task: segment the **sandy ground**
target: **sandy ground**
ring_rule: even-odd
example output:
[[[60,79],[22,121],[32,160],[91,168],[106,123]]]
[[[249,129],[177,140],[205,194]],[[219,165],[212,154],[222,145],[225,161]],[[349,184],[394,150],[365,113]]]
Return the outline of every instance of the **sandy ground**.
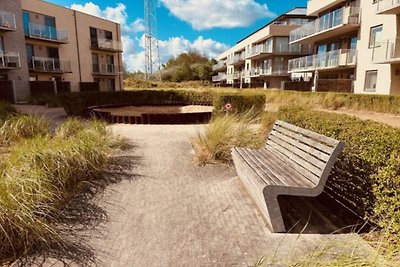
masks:
[[[212,112],[213,107],[211,106],[188,105],[190,106],[133,106],[119,107],[113,108],[109,108],[95,109],[99,111],[111,112],[112,115],[121,116],[139,116],[142,114],[166,114],[189,113]]]

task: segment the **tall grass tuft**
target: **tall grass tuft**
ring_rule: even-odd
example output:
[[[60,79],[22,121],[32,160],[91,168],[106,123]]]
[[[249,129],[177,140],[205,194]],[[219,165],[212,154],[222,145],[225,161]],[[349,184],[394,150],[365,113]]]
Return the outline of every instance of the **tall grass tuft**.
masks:
[[[111,149],[111,139],[104,124],[97,122],[86,123],[73,119],[59,127],[53,135],[44,131],[34,135],[21,132],[19,144],[10,146],[7,153],[3,155],[0,165],[0,238],[0,265],[8,264],[14,260],[27,257],[37,249],[50,249],[55,247],[64,248],[65,234],[57,224],[59,218],[70,201],[79,194],[83,186],[91,182],[107,164]],[[15,123],[7,123],[2,127],[14,133],[14,125],[26,125]],[[37,126],[48,125],[39,120],[33,129]],[[27,133],[38,133],[32,130]],[[30,117],[23,117],[29,121]]]
[[[205,131],[198,132],[193,142],[197,162],[201,164],[211,163],[217,161],[224,162],[228,162],[231,160],[230,149],[235,146],[242,147],[261,147],[265,140],[265,136],[263,136],[259,126],[260,121],[258,117],[253,115],[251,111],[243,114],[234,114],[218,116],[214,117],[208,126],[203,130]]]
[[[16,110],[7,102],[0,101],[0,121],[1,121],[16,113]]]
[[[38,136],[43,136],[49,134],[49,121],[43,118],[25,115],[16,115],[18,116],[13,116],[5,120],[0,125],[0,146],[8,146],[16,143],[23,139],[32,138]]]

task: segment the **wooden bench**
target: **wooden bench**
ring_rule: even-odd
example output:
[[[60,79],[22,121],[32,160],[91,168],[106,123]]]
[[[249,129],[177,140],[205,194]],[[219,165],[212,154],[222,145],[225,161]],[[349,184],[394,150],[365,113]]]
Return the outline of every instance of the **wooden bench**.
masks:
[[[336,159],[343,148],[343,143],[334,139],[325,136],[293,125],[282,121],[276,121],[274,126],[268,138],[265,148],[260,149],[238,148],[232,148],[232,156],[236,169],[241,180],[252,197],[266,221],[272,232],[284,232],[286,231],[277,197],[280,195],[289,195],[315,197],[322,193],[325,184]]]

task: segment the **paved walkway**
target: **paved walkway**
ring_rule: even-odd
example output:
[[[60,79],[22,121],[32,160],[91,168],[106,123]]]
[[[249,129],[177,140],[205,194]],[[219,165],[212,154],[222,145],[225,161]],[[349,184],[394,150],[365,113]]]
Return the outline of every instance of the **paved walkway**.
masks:
[[[353,248],[352,243],[360,244],[361,238],[354,234],[332,235],[306,234],[270,234],[232,167],[218,165],[199,167],[193,162],[194,154],[189,138],[194,136],[204,126],[156,125],[119,125],[109,126],[115,133],[127,138],[136,148],[127,152],[131,156],[140,158],[130,171],[135,178],[109,186],[98,201],[98,205],[104,208],[109,218],[97,229],[88,233],[98,261],[98,266],[150,266],[154,267],[201,266],[251,266],[262,257],[266,257],[270,263],[275,259],[290,259],[313,251],[318,245],[336,243]],[[60,109],[40,109],[32,107],[24,107],[24,111],[28,113],[42,114],[58,122],[65,118]],[[49,259],[47,266],[59,266]]]
[[[102,202],[109,215],[109,221],[104,227],[104,235],[92,241],[102,265],[107,266],[251,266],[261,257],[289,257],[309,252],[322,242],[329,242],[334,239],[347,243],[349,239],[360,240],[356,235],[286,235],[269,233],[248,195],[237,177],[233,168],[222,166],[197,167],[193,161],[193,152],[189,139],[200,128],[193,126],[114,125],[112,129],[117,133],[127,138],[139,146],[134,153],[142,159],[133,172],[141,175],[137,180],[123,182],[108,189]]]

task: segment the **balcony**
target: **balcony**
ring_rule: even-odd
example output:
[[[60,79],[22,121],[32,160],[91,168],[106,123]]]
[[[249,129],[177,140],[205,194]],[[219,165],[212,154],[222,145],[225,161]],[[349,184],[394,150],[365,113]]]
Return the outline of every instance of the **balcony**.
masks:
[[[120,67],[112,64],[92,64],[92,70],[94,75],[102,75],[113,76],[118,75],[122,73],[122,71]]]
[[[343,7],[325,15],[313,21],[290,32],[290,43],[302,43],[304,42],[311,43],[335,37],[354,31],[358,29],[360,25],[360,7]]]
[[[251,51],[247,55],[247,59],[255,60],[267,57],[270,55],[302,55],[309,54],[313,53],[313,47],[312,45],[308,45],[292,44],[294,45],[286,44],[282,44],[274,46],[263,44],[252,47]]]
[[[317,70],[329,70],[337,68],[350,68],[355,67],[357,60],[357,50],[353,49],[341,49],[328,52],[289,60],[289,73],[300,72],[311,72]]]
[[[212,69],[214,71],[218,71],[225,70],[227,68],[226,61],[227,60],[219,60],[221,61],[217,61],[219,62],[213,66]]]
[[[110,51],[121,52],[123,51],[122,47],[122,43],[118,41],[110,39],[104,38],[91,38],[90,41],[92,50],[93,49],[105,50]]]
[[[68,31],[64,30],[60,30],[56,28],[39,24],[29,23],[29,25],[28,29],[25,29],[25,35],[31,38],[39,39],[53,42],[64,43],[68,43]]]
[[[20,61],[20,57],[18,52],[0,52],[0,69],[16,69],[21,67]]]
[[[0,10],[0,30],[5,31],[12,31],[16,30],[16,25],[15,14],[10,13],[3,11]]]
[[[347,1],[345,0],[308,0],[307,7],[307,15],[312,16],[316,16],[320,13],[335,6],[336,6],[341,3]]]
[[[244,51],[240,52],[242,53],[235,54],[233,58],[231,58],[227,61],[227,65],[239,66],[244,64],[246,59],[246,52]]]
[[[38,72],[57,73],[72,73],[71,62],[72,61],[66,60],[62,60],[54,58],[32,57],[32,61],[29,66],[31,70]]]
[[[373,46],[372,58],[372,62],[378,64],[387,64],[400,63],[400,38],[395,38],[397,39],[391,39],[381,42],[376,43],[374,47]]]
[[[377,14],[400,14],[400,0],[378,0],[377,3]]]
[[[245,76],[245,72],[243,71],[236,71],[232,74],[228,74],[227,77],[228,80],[236,80],[241,78]]]
[[[213,82],[219,82],[226,81],[227,79],[227,75],[223,73],[218,74],[217,76],[213,76],[212,79]]]
[[[253,68],[249,70],[246,74],[247,77],[256,77],[275,76],[289,76],[287,67],[281,66],[269,66],[271,67],[261,68]]]

